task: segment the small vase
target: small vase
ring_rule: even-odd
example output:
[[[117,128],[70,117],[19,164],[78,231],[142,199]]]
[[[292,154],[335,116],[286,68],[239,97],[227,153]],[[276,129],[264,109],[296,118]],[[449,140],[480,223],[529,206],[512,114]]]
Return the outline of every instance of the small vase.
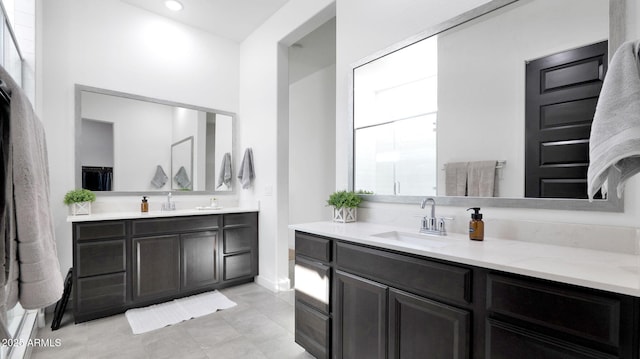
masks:
[[[91,202],[75,202],[77,203],[73,203],[68,207],[70,207],[71,215],[90,215],[91,213]]]
[[[357,219],[357,208],[346,208],[348,207],[336,208],[334,206],[333,215],[333,221],[343,223],[355,222]]]

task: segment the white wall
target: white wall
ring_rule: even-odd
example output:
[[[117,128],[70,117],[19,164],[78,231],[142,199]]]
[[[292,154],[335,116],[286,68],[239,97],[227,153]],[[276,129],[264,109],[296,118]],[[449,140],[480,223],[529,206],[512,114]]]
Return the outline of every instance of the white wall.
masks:
[[[348,127],[348,75],[351,64],[362,58],[429,28],[458,14],[478,6],[486,2],[481,0],[467,0],[444,3],[438,0],[406,0],[390,2],[373,2],[365,0],[338,0],[337,5],[338,22],[337,27],[337,56],[336,155],[336,188],[343,188],[347,186],[348,166],[346,152],[349,134]],[[483,208],[484,219],[534,220],[567,223],[578,223],[632,227],[637,227],[640,216],[640,180],[636,177],[627,183],[625,194],[625,213],[612,213],[523,209]],[[366,215],[365,219],[373,219],[385,221],[395,221],[417,226],[417,220],[411,216],[422,214],[417,205],[398,205],[365,203],[366,209],[361,211]],[[637,24],[640,17],[637,0],[630,0],[630,8],[627,12],[627,28],[634,31],[626,35],[628,39],[637,38],[640,34]],[[439,214],[456,217],[456,226],[464,226],[468,220],[465,208],[449,207],[438,207]],[[492,230],[487,227],[487,234]]]
[[[72,264],[71,225],[66,222],[67,210],[61,201],[65,193],[74,187],[74,83],[238,113],[239,104],[239,45],[230,41],[164,18],[117,0],[37,0],[37,87],[38,109],[45,127],[48,142],[51,182],[51,194],[61,271],[65,273]],[[140,201],[137,196],[98,199],[120,206],[124,210],[138,210]],[[150,198],[152,209],[160,203],[160,199]],[[177,205],[180,206],[181,198],[177,198]]]
[[[82,119],[82,125],[83,135],[81,139],[82,153],[79,154],[81,166],[109,167],[114,167],[114,156],[113,123],[109,122],[91,120],[87,119]]]
[[[290,85],[289,124],[289,220],[290,224],[327,220],[331,219],[331,208],[326,206],[326,200],[334,190],[335,164],[335,65],[319,70]],[[288,247],[294,248],[294,235],[290,232]]]
[[[241,119],[238,130],[239,148],[242,152],[249,146],[253,149],[256,176],[253,186],[247,190],[240,190],[240,201],[260,200],[259,233],[259,276],[257,280],[261,285],[275,290],[289,288],[288,271],[288,179],[288,98],[288,81],[287,50],[291,44],[335,15],[332,1],[324,0],[311,2],[302,0],[291,0],[248,37],[241,45],[240,72],[240,112]]]

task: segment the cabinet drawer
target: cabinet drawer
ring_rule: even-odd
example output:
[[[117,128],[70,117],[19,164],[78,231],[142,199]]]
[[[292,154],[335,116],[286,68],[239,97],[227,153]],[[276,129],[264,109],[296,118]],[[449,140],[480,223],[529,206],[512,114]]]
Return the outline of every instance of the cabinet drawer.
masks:
[[[577,288],[555,285],[551,283],[490,274],[487,280],[487,309],[493,313],[513,318],[530,323],[536,326],[550,329],[560,334],[567,334],[598,342],[615,347],[620,346],[621,324],[621,300],[614,295],[608,296]]]
[[[252,275],[253,271],[251,260],[251,252],[246,252],[248,253],[244,253],[226,256],[224,258],[224,280],[229,280],[248,276]]]
[[[101,241],[93,241],[81,242],[77,244],[77,265],[78,277],[81,277],[125,271],[126,267],[126,252],[124,239],[119,240]]]
[[[295,236],[295,248],[296,254],[302,255],[322,261],[327,262],[331,262],[331,245],[332,241],[329,239],[306,233],[296,231]]]
[[[471,269],[451,265],[370,248],[366,248],[344,243],[337,243],[336,250],[336,259],[338,268],[360,275],[403,290],[427,297],[441,299],[467,304],[471,302],[471,285],[472,273]]]
[[[251,227],[240,227],[242,228],[224,229],[224,237],[223,250],[225,254],[243,251],[250,251],[254,247],[257,238],[257,234],[255,228]]]
[[[102,239],[109,238],[120,238],[126,236],[126,226],[124,221],[111,221],[107,222],[87,223],[80,223],[74,224],[74,235],[77,240]]]
[[[486,358],[497,359],[537,359],[541,358],[548,359],[613,359],[620,357],[583,347],[554,338],[542,335],[500,322],[490,320],[487,322],[486,345]]]
[[[125,304],[126,294],[126,277],[124,272],[114,274],[78,279],[77,288],[77,310],[84,313],[109,309],[114,308],[123,308]]]
[[[330,310],[329,304],[331,295],[331,267],[299,257],[297,256],[295,266],[295,294],[296,300],[300,300],[322,312],[328,314]]]
[[[295,301],[295,342],[300,345],[316,358],[330,358],[330,332],[331,326],[329,317],[320,313],[298,301]]]
[[[226,214],[225,213],[223,217],[224,227],[241,225],[252,226],[257,226],[257,212],[251,212],[249,213]]]
[[[209,230],[213,230],[218,228],[218,224],[219,216],[215,215],[204,215],[202,216],[166,218],[142,219],[132,221],[132,231],[134,236],[148,235],[157,234],[176,233],[192,231]]]

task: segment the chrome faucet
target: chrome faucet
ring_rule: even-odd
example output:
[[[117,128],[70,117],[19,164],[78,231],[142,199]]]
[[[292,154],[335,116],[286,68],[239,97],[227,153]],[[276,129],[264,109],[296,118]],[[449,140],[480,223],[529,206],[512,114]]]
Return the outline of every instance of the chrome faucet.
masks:
[[[436,203],[433,198],[426,198],[422,200],[420,207],[423,209],[429,204],[431,205],[430,217],[425,216],[422,218],[420,232],[423,233],[442,235],[446,235],[445,220],[446,219],[442,217],[438,219],[435,215],[435,209]]]
[[[167,201],[164,203],[162,203],[161,208],[162,211],[172,211],[176,209],[175,204],[171,199],[172,199],[172,195],[170,191],[167,196]]]

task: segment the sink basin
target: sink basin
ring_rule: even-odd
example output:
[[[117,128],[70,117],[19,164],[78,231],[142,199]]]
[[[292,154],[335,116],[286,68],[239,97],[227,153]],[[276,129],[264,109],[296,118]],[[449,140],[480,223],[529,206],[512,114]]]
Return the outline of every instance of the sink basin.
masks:
[[[374,234],[371,236],[397,242],[425,247],[440,248],[453,244],[447,238],[433,235],[408,232],[391,231]]]

